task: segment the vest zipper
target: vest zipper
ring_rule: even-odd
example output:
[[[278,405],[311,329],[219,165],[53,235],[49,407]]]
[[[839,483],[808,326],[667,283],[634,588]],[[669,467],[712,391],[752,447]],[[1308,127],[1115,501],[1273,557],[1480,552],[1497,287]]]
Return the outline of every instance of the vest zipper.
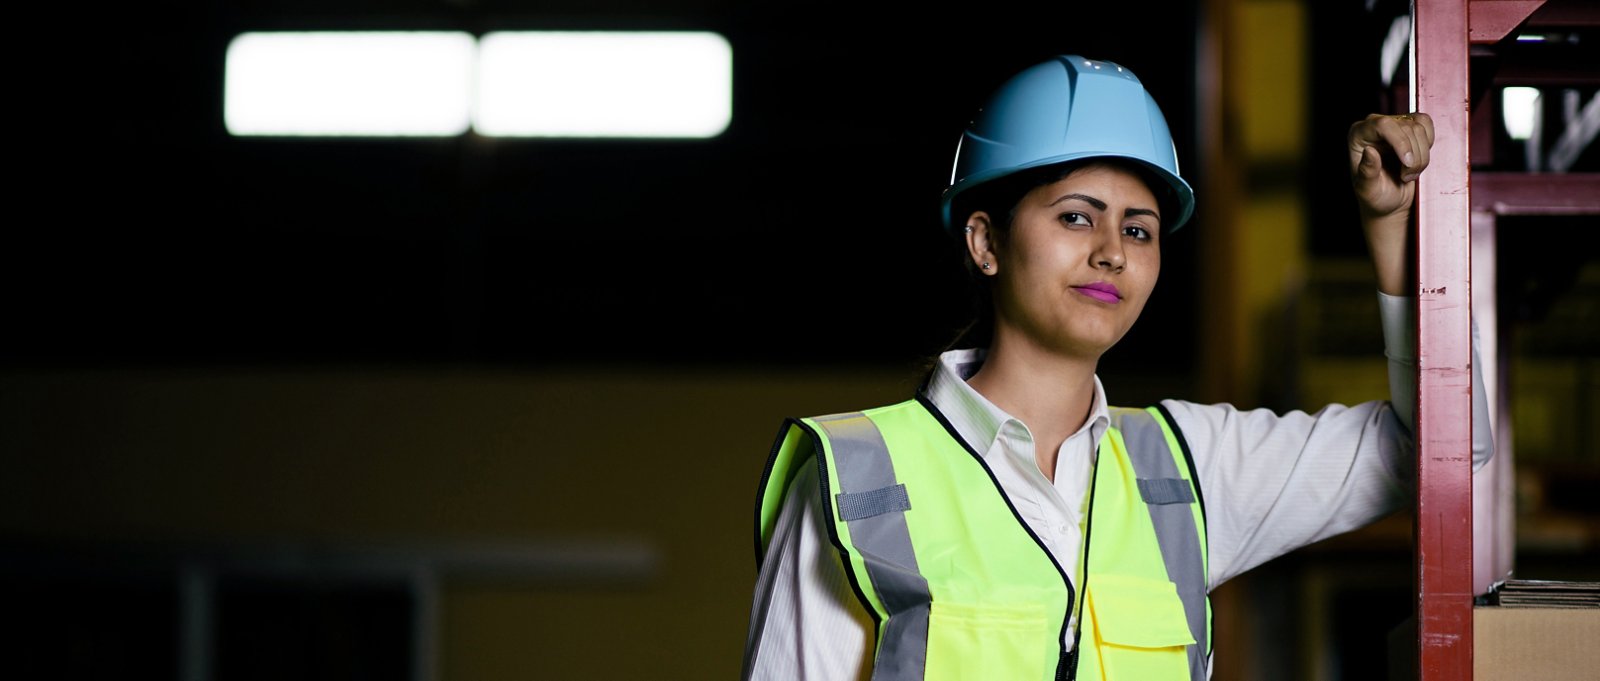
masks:
[[[1089,485],[1089,494],[1086,513],[1082,555],[1083,575],[1078,591],[1082,594],[1086,594],[1089,575],[1089,554],[1098,466],[1100,459],[1100,452],[1097,444]],[[1084,618],[1081,613],[1073,633],[1074,644],[1070,653],[1063,656],[1062,666],[1058,668],[1057,681],[1075,681],[1077,672],[1077,663],[1080,657],[1082,629],[1084,625]],[[1071,610],[1069,609],[1068,616],[1070,621]],[[1064,677],[1062,669],[1067,669]]]

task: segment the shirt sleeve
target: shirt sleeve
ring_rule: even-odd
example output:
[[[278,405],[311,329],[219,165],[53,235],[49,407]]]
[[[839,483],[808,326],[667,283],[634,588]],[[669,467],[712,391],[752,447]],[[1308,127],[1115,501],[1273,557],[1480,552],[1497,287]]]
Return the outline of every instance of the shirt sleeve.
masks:
[[[758,680],[829,680],[870,678],[870,645],[875,635],[875,626],[849,585],[840,554],[827,538],[815,466],[804,466],[791,483],[758,575],[745,654],[744,678]]]
[[[1334,404],[1310,414],[1296,410],[1281,415],[1265,409],[1244,411],[1227,404],[1203,405],[1175,400],[1163,401],[1190,447],[1207,505],[1209,580],[1211,588],[1288,551],[1370,523],[1403,506],[1411,497],[1415,478],[1415,450],[1411,424],[1416,397],[1415,314],[1411,298],[1380,295],[1380,315],[1383,323],[1392,401],[1373,401],[1350,406]],[[1474,470],[1484,465],[1492,451],[1474,326]]]

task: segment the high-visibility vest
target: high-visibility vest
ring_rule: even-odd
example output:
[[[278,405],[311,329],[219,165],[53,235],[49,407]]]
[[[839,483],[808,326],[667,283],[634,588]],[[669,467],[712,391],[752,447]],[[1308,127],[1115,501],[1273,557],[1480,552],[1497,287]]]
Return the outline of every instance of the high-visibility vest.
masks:
[[[763,559],[786,494],[817,491],[788,489],[802,465],[816,465],[830,540],[840,552],[854,591],[877,625],[872,679],[1080,679],[1084,681],[1202,681],[1207,678],[1211,635],[1203,501],[1186,444],[1164,408],[1111,409],[1111,425],[1101,439],[1091,479],[1082,547],[1077,566],[1061,566],[1019,515],[981,455],[966,444],[932,403],[922,398],[863,412],[786,421],[772,450],[758,500],[757,557]],[[1072,652],[1063,644],[1071,612],[1080,620]]]

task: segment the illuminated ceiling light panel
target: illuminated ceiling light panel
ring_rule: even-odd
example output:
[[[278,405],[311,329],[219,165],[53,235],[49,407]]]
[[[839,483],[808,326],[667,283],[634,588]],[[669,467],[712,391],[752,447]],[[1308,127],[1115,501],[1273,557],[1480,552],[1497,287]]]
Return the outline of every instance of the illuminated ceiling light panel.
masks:
[[[498,32],[486,34],[480,41],[477,92],[472,124],[478,133],[493,136],[679,138],[710,138],[724,132],[731,119],[732,57],[730,45],[721,35],[705,32]]]
[[[1540,96],[1539,89],[1531,87],[1505,87],[1502,94],[1502,111],[1506,129],[1511,138],[1519,140],[1529,139],[1532,134],[1539,109],[1538,101]]]
[[[261,136],[455,136],[468,130],[475,42],[470,34],[458,32],[286,32],[240,34],[229,45],[226,58],[224,109],[225,125],[231,134]]]

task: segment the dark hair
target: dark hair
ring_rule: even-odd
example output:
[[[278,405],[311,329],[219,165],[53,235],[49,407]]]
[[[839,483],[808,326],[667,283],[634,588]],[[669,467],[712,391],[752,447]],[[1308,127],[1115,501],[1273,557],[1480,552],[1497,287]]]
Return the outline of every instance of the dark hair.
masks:
[[[993,296],[989,281],[968,255],[964,238],[960,238],[967,218],[977,211],[983,211],[990,217],[991,239],[1002,246],[1008,237],[1021,199],[1036,188],[1053,184],[1086,167],[1105,165],[1129,171],[1141,179],[1155,196],[1160,214],[1175,219],[1179,211],[1179,201],[1176,193],[1164,179],[1141,163],[1117,157],[1094,157],[1024,170],[974,187],[957,196],[951,206],[952,225],[961,262],[968,274],[968,293],[973,311],[972,320],[958,332],[944,350],[971,347],[988,347],[993,340],[994,318]],[[936,356],[930,366],[938,364]],[[1162,230],[1167,231],[1163,221]]]

